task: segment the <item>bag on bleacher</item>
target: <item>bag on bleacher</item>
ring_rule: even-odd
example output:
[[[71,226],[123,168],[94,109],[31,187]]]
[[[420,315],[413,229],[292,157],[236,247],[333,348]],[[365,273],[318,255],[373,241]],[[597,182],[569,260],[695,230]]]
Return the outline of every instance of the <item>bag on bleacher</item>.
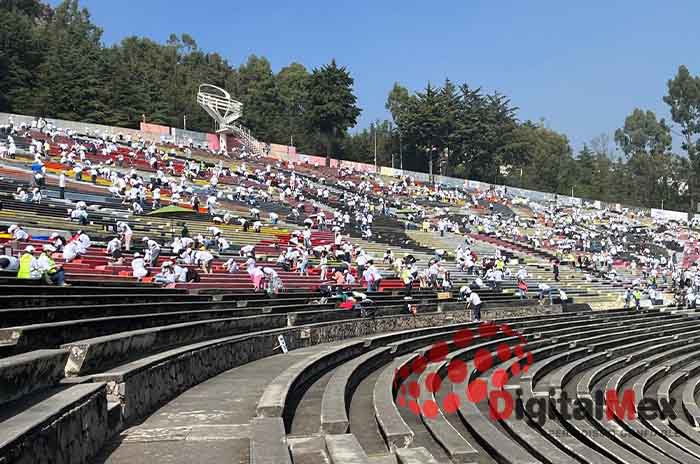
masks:
[[[196,269],[192,268],[188,268],[187,275],[187,282],[200,282],[201,280],[199,274]]]

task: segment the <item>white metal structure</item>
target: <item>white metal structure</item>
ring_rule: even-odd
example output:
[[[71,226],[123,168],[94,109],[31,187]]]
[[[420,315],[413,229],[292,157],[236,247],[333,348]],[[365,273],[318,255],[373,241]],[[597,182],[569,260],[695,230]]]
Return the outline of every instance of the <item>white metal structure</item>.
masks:
[[[220,137],[220,144],[222,148],[227,149],[226,138],[226,134],[232,134],[240,139],[244,146],[253,154],[264,155],[264,145],[252,136],[251,132],[241,124],[236,122],[242,115],[243,104],[231,98],[231,95],[225,90],[210,84],[203,84],[199,86],[197,97],[197,102],[216,122],[218,127],[217,132]]]

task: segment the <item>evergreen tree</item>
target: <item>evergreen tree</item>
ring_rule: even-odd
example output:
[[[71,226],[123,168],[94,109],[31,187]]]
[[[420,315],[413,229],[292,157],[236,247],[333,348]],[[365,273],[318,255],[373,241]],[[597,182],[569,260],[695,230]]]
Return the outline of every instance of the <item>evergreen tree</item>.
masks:
[[[346,130],[355,125],[362,110],[356,104],[357,99],[353,92],[354,81],[345,67],[338,67],[334,59],[330,64],[313,70],[308,87],[308,107],[306,111],[308,124],[319,132],[325,143],[326,159],[326,164],[330,165],[330,155],[336,142],[345,135]]]

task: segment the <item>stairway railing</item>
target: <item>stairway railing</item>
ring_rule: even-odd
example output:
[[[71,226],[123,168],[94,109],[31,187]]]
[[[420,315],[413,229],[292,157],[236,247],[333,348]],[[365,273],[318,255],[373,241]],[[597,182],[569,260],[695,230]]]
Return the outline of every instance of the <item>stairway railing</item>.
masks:
[[[243,104],[231,98],[230,94],[225,90],[210,84],[202,84],[199,88],[196,99],[198,104],[216,121],[219,128],[218,132],[232,132],[252,154],[259,155],[265,155],[265,144],[257,140],[247,128],[238,122],[234,122],[242,116]]]

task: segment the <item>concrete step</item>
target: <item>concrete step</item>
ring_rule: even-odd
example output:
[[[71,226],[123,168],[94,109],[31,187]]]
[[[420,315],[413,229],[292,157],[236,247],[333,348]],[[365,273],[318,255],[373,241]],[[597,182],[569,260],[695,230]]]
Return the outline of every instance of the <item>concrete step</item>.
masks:
[[[374,455],[388,452],[388,448],[380,432],[374,416],[374,412],[372,404],[372,399],[373,391],[377,378],[384,366],[381,367],[364,378],[357,387],[351,398],[349,412],[350,428],[350,432],[356,436],[362,447],[368,455]]]

